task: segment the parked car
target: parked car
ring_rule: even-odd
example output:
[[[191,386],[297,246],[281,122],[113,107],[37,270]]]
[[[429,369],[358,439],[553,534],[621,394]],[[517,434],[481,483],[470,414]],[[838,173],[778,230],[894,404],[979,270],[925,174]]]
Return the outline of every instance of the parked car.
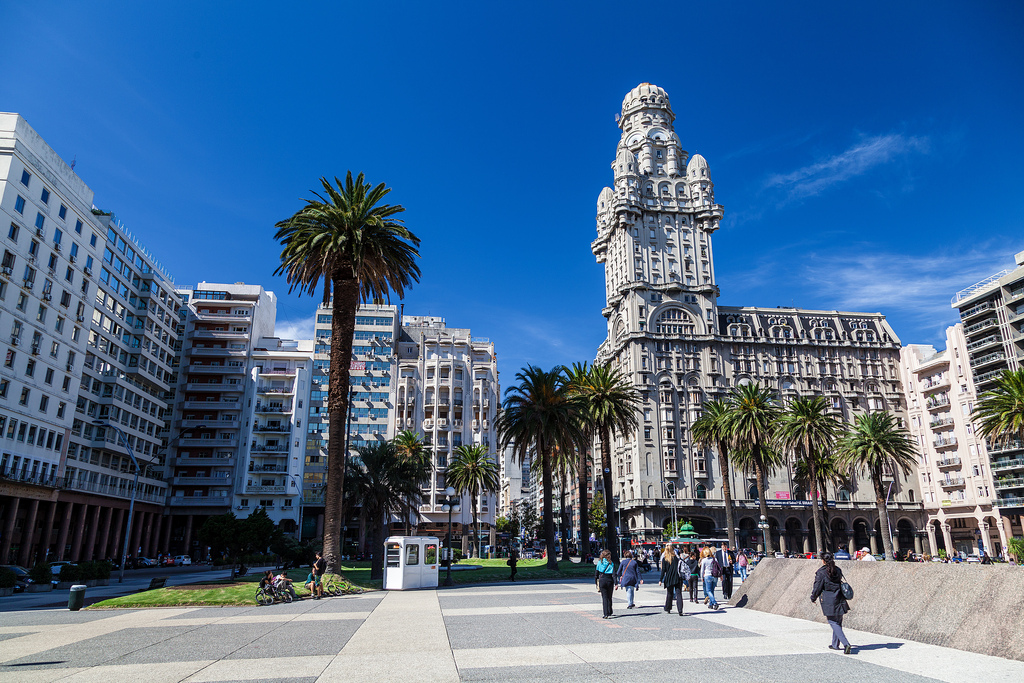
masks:
[[[25,591],[27,586],[33,582],[28,577],[28,570],[18,565],[0,565],[0,568],[5,568],[10,570],[15,573],[17,580],[14,590],[16,593]]]
[[[169,567],[177,566],[176,558],[168,555],[160,559],[159,565],[162,566],[171,566]]]
[[[157,560],[140,556],[134,560],[134,564],[135,568],[154,567],[158,566]]]
[[[180,555],[173,557],[174,561],[177,566],[192,566],[192,561],[189,555]]]

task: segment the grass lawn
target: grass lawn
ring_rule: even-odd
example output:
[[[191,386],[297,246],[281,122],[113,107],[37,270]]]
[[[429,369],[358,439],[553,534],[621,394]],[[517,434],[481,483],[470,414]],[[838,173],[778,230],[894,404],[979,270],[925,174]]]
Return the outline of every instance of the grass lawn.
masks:
[[[255,606],[254,597],[261,575],[257,573],[233,580],[204,581],[193,590],[184,587],[166,588],[140,592],[98,602],[87,609],[164,607],[171,606]],[[558,571],[546,569],[544,559],[518,561],[517,581],[550,580],[594,576],[594,565],[560,562]],[[452,580],[458,585],[508,581],[510,571],[505,559],[464,559],[460,565],[480,565],[481,569],[452,571]],[[370,562],[349,562],[341,567],[340,574],[353,590],[381,588],[381,580],[370,580]],[[294,569],[287,572],[299,597],[309,596],[309,591],[302,586],[309,569]],[[441,580],[444,580],[445,570],[441,567]]]

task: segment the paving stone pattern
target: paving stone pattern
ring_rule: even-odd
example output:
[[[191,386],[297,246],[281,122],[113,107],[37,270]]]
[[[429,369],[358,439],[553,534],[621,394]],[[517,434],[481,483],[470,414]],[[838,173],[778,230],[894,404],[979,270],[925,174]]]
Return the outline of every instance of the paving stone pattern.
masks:
[[[70,613],[66,610],[31,610],[4,613],[0,625],[0,682],[39,683],[54,681],[112,683],[117,681],[174,682],[281,681],[292,683],[339,681],[601,681],[648,680],[672,672],[713,671],[716,681],[956,681],[979,678],[988,681],[1024,681],[1024,663],[851,630],[847,631],[859,652],[849,656],[828,650],[829,627],[812,621],[738,608],[710,611],[701,604],[687,603],[687,616],[663,613],[663,592],[648,587],[638,593],[638,609],[625,610],[624,594],[616,594],[615,619],[602,620],[599,596],[591,582],[496,585],[424,591],[376,593],[252,608],[177,608]]]

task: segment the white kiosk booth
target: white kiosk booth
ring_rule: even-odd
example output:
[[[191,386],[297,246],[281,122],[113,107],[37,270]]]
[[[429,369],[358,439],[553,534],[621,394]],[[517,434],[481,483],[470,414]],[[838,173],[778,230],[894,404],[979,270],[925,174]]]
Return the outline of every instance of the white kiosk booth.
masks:
[[[385,541],[385,567],[383,588],[389,590],[405,590],[419,588],[434,588],[438,587],[439,571],[439,539],[435,537],[407,536],[392,536]]]

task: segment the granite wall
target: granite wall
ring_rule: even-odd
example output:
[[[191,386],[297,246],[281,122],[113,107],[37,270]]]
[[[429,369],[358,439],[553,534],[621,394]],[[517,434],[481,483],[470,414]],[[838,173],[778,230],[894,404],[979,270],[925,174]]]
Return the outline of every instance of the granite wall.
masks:
[[[1000,565],[839,561],[839,565],[855,593],[843,624],[851,628],[916,641],[1024,661],[1024,567]],[[809,600],[815,571],[822,565],[816,559],[764,559],[732,596],[732,605],[825,623],[820,607]]]

